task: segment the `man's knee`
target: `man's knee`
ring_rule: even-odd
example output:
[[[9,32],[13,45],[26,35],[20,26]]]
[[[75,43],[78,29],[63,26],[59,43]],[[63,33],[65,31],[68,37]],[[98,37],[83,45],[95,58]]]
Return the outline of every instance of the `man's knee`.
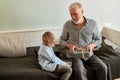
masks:
[[[108,69],[106,64],[104,63],[100,65],[100,69],[106,72],[107,72],[107,68]]]
[[[73,59],[73,69],[77,69],[75,68],[80,69],[78,68],[83,69],[84,67],[84,65],[81,59]]]

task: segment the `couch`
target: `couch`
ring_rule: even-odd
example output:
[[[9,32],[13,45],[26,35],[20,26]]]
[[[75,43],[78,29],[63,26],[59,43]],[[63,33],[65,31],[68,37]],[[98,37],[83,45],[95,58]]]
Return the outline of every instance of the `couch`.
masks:
[[[40,47],[39,46],[35,46],[33,47],[27,47],[26,50],[26,56],[16,57],[12,57],[14,56],[10,57],[9,56],[7,57],[2,57],[1,55],[0,60],[0,80],[58,80],[61,75],[61,74],[56,73],[52,73],[45,71],[41,70],[41,68],[38,63],[37,54],[38,51]],[[120,53],[114,50],[111,46],[106,44],[104,40],[105,38],[106,40],[106,35],[103,35],[102,47],[97,51],[94,51],[94,54],[98,56],[102,61],[106,63],[109,68],[108,70],[109,74],[108,75],[108,79],[111,80],[117,78],[119,78],[120,76]],[[60,45],[56,45],[54,48],[54,50],[57,56],[61,58],[61,59],[65,59],[65,58],[61,52],[60,49],[61,48]],[[88,74],[89,80],[93,80],[94,78],[93,72],[91,71],[89,67],[86,66],[88,70]],[[73,80],[74,75],[73,77],[72,75],[70,80]]]
[[[3,57],[5,58],[1,57],[0,60],[0,80],[58,80],[58,79],[60,75],[60,74],[55,73],[51,73],[46,71],[41,70],[41,68],[38,63],[37,55],[34,51],[34,49],[37,49],[38,51],[39,47],[28,47],[27,50],[27,56],[21,57],[11,58]]]

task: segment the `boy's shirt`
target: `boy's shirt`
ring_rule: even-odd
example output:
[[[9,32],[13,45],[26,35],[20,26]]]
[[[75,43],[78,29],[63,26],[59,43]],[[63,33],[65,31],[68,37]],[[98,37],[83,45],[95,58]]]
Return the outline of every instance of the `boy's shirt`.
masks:
[[[49,47],[45,45],[41,45],[40,50],[39,48],[38,56],[39,64],[41,65],[42,69],[46,70],[47,71],[55,71],[56,67],[58,64],[62,65],[66,65],[66,63],[57,57],[54,52],[52,48],[53,47]]]

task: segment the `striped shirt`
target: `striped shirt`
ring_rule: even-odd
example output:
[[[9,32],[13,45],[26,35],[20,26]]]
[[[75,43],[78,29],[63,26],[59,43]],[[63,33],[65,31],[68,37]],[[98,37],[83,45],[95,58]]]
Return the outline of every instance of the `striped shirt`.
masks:
[[[81,29],[78,29],[76,25],[74,24],[72,20],[67,21],[64,25],[62,34],[60,38],[60,42],[63,47],[64,45],[65,47],[66,43],[71,43],[77,46],[77,47],[81,47],[85,48],[88,44],[95,43],[98,48],[101,46],[101,40],[102,42],[101,38],[102,38],[100,33],[99,32],[97,25],[97,24],[94,20],[87,18],[85,18],[87,22],[86,23]]]

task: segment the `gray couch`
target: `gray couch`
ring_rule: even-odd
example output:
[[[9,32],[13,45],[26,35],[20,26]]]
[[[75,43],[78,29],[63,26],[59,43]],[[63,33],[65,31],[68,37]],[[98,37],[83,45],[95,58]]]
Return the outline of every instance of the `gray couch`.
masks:
[[[4,57],[0,57],[0,80],[58,80],[61,75],[61,74],[56,73],[52,73],[45,71],[41,70],[41,68],[38,63],[37,55],[38,49],[39,51],[39,46],[35,46],[37,47],[28,47],[27,50],[27,55],[23,57],[16,57],[12,58]],[[95,55],[96,55],[107,64],[108,68],[108,73],[109,71],[108,78],[109,80],[113,79],[118,78],[120,77],[120,53],[115,51],[112,47],[108,45],[103,41],[102,43],[102,47],[97,51],[94,51]],[[115,31],[109,32],[111,30],[106,30],[106,27],[105,30],[102,31],[102,35],[107,38],[116,43],[120,44],[118,40],[115,38],[119,38],[118,35],[119,37],[119,32],[117,32],[117,35]],[[54,50],[57,56],[61,58],[62,59],[66,59],[66,57],[62,54],[64,53],[64,49],[63,48],[61,52],[60,45],[56,45],[54,48]],[[88,71],[88,74],[89,80],[93,80],[95,76],[94,75],[90,68],[87,65],[86,67]],[[74,80],[74,75],[73,73],[70,79],[70,80]],[[114,34],[113,38],[111,38],[112,33],[113,34]],[[109,35],[110,37],[108,37]]]
[[[27,56],[23,57],[13,58],[5,58],[1,57],[0,60],[0,80],[58,80],[61,75],[62,74],[52,73],[45,71],[41,70],[41,68],[38,63],[37,54],[38,49],[39,51],[39,47],[30,47],[28,48],[27,49]],[[109,74],[108,78],[112,77],[112,79],[114,79],[120,77],[120,68],[119,70],[120,64],[120,53],[115,52],[112,48],[113,47],[111,47],[107,45],[106,45],[103,41],[102,46],[99,51],[95,51],[94,53],[107,64],[110,64],[111,70],[109,68]],[[60,47],[61,46],[57,45],[56,46],[54,49],[55,52],[57,56],[63,59],[65,59],[65,57],[63,57],[60,53],[59,49]],[[93,80],[94,78],[93,72],[91,71],[89,67],[86,66],[88,70],[88,76],[90,80]],[[71,80],[75,80],[73,79],[74,75],[73,77],[72,75]],[[113,74],[112,75],[112,76],[109,75]]]

